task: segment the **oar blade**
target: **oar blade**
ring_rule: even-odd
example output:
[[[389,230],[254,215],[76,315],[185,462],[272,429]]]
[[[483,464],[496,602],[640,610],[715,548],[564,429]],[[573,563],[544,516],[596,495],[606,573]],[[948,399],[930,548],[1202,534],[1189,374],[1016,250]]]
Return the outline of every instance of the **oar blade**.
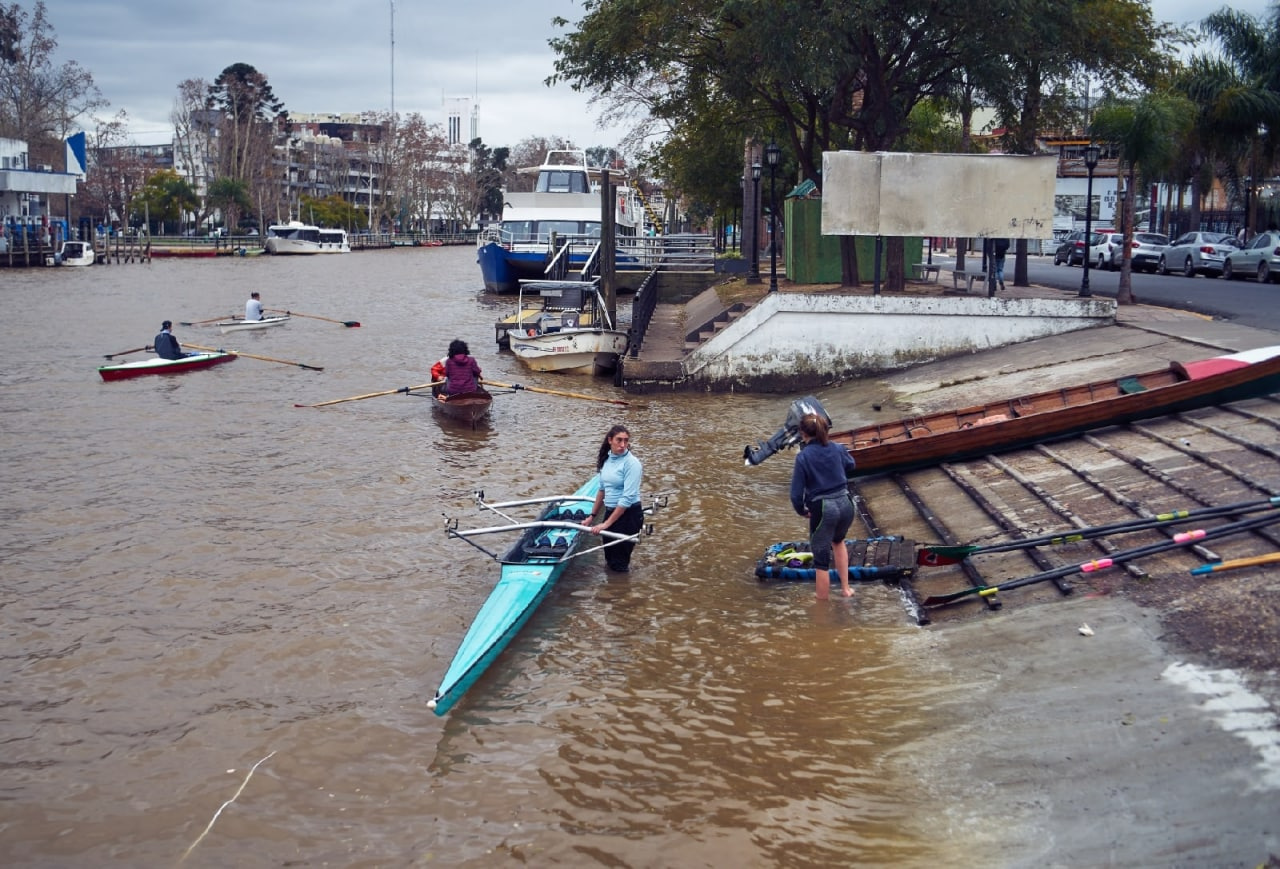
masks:
[[[981,547],[974,545],[944,545],[922,547],[917,554],[917,564],[921,566],[939,566],[956,564],[975,552],[979,551]]]
[[[988,597],[997,593],[999,589],[996,587],[978,586],[947,594],[929,596],[921,601],[921,605],[927,607],[943,605],[973,595]]]

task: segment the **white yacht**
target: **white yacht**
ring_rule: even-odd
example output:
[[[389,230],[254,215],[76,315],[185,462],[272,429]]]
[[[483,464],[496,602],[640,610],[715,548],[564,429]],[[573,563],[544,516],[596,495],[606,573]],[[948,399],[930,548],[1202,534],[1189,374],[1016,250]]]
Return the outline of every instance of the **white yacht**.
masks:
[[[269,226],[264,246],[267,252],[274,255],[336,253],[349,253],[351,249],[347,239],[346,230],[339,228],[323,228],[292,220],[287,223]]]

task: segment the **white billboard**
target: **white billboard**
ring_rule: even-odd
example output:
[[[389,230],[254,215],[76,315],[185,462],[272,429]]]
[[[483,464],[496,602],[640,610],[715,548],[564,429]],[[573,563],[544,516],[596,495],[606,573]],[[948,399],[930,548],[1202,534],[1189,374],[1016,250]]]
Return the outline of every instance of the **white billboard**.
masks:
[[[838,151],[823,154],[822,231],[824,235],[1000,237],[1037,239],[1052,237],[1055,185],[1058,161],[1056,156],[990,155]]]

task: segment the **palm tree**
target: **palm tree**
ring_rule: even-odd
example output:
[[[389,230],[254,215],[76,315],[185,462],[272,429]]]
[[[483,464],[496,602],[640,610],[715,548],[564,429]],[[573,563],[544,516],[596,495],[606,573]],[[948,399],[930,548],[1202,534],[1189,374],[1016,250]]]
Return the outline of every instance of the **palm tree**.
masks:
[[[1152,93],[1131,101],[1109,100],[1100,105],[1094,115],[1090,130],[1092,137],[1114,144],[1119,152],[1120,163],[1125,172],[1125,193],[1122,208],[1122,224],[1125,242],[1117,295],[1118,304],[1133,304],[1137,301],[1132,292],[1131,277],[1131,246],[1134,229],[1134,205],[1136,188],[1140,173],[1145,183],[1166,173],[1177,157],[1179,142],[1192,121],[1192,108],[1182,96],[1165,93]]]
[[[1192,98],[1209,109],[1213,141],[1224,160],[1223,169],[1228,186],[1240,190],[1245,184],[1254,185],[1253,175],[1260,169],[1267,175],[1275,161],[1276,142],[1274,134],[1280,131],[1280,3],[1274,3],[1265,18],[1257,18],[1239,11],[1225,8],[1207,17],[1202,23],[1203,30],[1217,41],[1221,53],[1220,64],[1207,63],[1193,86],[1202,89]],[[1262,157],[1263,166],[1253,167],[1256,155]],[[1252,216],[1246,209],[1245,226],[1250,226]],[[1202,102],[1200,98],[1212,96],[1211,102]]]

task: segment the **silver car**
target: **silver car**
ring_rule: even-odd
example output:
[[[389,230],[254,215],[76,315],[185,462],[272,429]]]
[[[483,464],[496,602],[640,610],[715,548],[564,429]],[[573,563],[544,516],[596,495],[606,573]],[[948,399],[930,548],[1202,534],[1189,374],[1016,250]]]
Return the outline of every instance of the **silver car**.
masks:
[[[1162,234],[1147,232],[1135,232],[1130,244],[1131,256],[1131,270],[1156,272],[1161,255],[1169,244],[1169,238]],[[1111,269],[1121,269],[1125,247],[1120,245],[1114,248],[1111,254]]]
[[[1223,265],[1223,277],[1229,280],[1250,277],[1255,277],[1259,284],[1274,281],[1280,278],[1280,232],[1267,232],[1258,235],[1243,247],[1228,254]]]
[[[1215,277],[1223,272],[1226,255],[1240,247],[1231,235],[1213,232],[1193,231],[1184,234],[1176,239],[1161,253],[1157,265],[1157,271],[1164,276],[1172,272],[1179,272],[1188,277],[1202,274]]]

